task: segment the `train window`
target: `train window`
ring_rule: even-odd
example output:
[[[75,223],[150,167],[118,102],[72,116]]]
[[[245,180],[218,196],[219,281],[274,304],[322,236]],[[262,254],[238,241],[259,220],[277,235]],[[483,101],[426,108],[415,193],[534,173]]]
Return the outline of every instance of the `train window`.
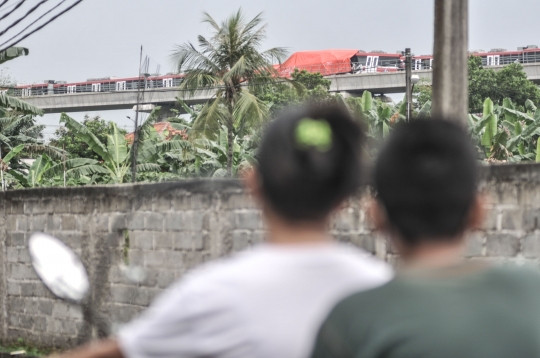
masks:
[[[163,79],[163,87],[173,87],[173,79],[171,78],[165,78],[167,79]]]
[[[74,85],[69,85],[71,86],[67,86],[67,93],[76,93],[76,86]]]
[[[146,88],[154,88],[154,81],[152,80],[147,80],[146,84]]]
[[[22,91],[22,97],[28,97],[32,95],[31,90],[31,88],[23,88]]]
[[[101,92],[101,83],[93,83],[92,86],[92,92]]]
[[[500,64],[500,55],[493,55],[491,56],[487,56],[487,66],[496,66]]]
[[[367,57],[357,57],[357,59],[356,63],[360,64],[358,65],[364,65],[362,66],[366,65],[367,61]]]
[[[540,61],[540,52],[527,52],[529,53],[524,53],[522,56],[524,57],[523,62],[526,63],[535,63]]]
[[[420,59],[416,59],[414,64],[414,68],[412,69],[417,70],[422,70],[423,68],[422,60]]]
[[[367,62],[366,66],[367,72],[376,72],[379,60],[379,56],[368,56],[367,58]]]
[[[126,81],[120,81],[116,82],[116,91],[122,91],[126,90]]]

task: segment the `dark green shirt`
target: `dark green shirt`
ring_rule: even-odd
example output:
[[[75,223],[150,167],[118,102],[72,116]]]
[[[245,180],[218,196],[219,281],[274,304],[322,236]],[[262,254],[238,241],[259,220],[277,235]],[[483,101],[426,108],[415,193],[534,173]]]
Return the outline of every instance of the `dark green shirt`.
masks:
[[[425,357],[450,358],[487,357],[491,358],[540,357],[540,273],[533,270],[514,268],[471,268],[465,265],[458,268],[428,274],[419,272],[398,276],[388,284],[370,291],[358,293],[345,299],[335,307],[320,330],[312,357],[321,358],[355,357],[360,358],[421,358]]]

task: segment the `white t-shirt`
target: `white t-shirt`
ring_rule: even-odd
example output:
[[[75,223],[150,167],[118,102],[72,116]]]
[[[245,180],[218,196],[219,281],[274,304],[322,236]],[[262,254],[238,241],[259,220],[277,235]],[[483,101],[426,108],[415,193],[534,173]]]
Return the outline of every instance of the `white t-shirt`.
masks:
[[[309,356],[319,327],[329,312],[338,301],[356,291],[370,289],[383,284],[391,279],[392,272],[389,266],[361,250],[344,244],[288,245],[263,244],[255,248],[203,266],[186,275],[163,294],[137,319],[123,328],[119,333],[118,341],[122,351],[127,358],[160,357],[204,357],[303,358]]]

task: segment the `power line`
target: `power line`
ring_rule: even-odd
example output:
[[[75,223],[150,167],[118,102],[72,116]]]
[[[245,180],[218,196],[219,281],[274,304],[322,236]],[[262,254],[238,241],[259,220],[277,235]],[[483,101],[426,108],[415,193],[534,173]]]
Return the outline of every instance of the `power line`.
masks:
[[[66,1],[64,0],[58,4],[27,26],[21,31],[9,39],[3,42],[0,46],[4,46],[0,51],[4,51],[8,48],[12,47],[33,34],[39,31],[76,6],[80,4],[83,0],[77,0],[72,4],[58,13],[48,19],[43,23],[34,29],[25,34],[21,37],[15,40],[14,39],[21,35],[45,16],[49,14]],[[43,0],[38,4],[25,13],[22,17],[0,32],[0,35],[6,33],[10,29],[25,19],[31,14],[40,6],[50,0]],[[0,21],[14,13],[26,0],[22,0],[16,4],[12,10],[0,17]],[[4,45],[9,42],[11,42],[8,45]],[[5,0],[2,5],[6,3]]]
[[[12,40],[21,34],[25,31],[30,27],[54,10],[63,4],[66,0],[64,0],[46,12],[31,23],[23,29],[18,33],[12,37],[1,44],[0,45],[1,46]]]
[[[35,11],[42,5],[49,0],[43,0],[29,10],[23,17],[18,19],[2,31],[0,31],[0,36],[4,34],[12,28],[18,24],[29,15]]]

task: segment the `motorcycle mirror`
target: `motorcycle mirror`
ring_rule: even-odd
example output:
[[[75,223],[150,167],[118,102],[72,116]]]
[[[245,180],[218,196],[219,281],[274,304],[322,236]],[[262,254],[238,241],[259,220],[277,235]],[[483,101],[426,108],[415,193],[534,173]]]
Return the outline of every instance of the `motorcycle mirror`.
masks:
[[[39,277],[50,291],[57,297],[71,301],[79,302],[85,297],[89,290],[90,286],[88,276],[81,260],[71,249],[58,239],[52,236],[42,233],[33,233],[29,239],[29,251],[33,268]]]

